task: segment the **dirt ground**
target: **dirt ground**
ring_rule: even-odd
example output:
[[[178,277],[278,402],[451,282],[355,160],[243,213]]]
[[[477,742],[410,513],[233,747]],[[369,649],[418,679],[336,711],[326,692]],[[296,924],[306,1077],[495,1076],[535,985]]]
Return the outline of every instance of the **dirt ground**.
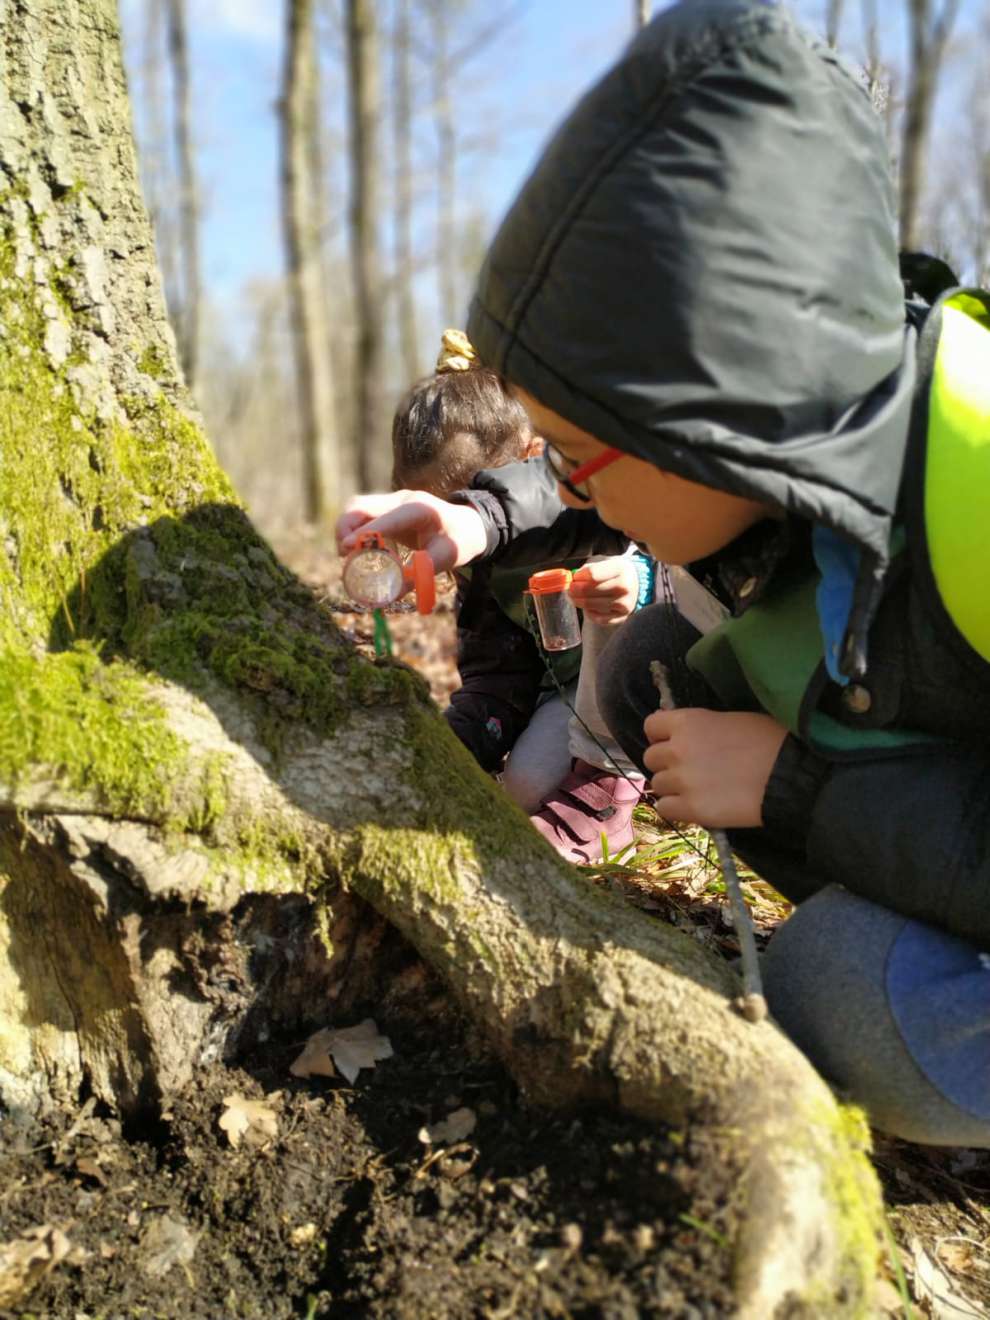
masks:
[[[532,1111],[433,986],[428,1020],[366,1011],[393,1050],[353,1078],[295,1077],[289,1069],[305,1042],[268,1042],[263,1054],[206,1069],[158,1122],[128,1132],[90,1103],[57,1126],[22,1129],[0,1120],[0,1316],[60,1320],[145,1320],[368,1316],[402,1320],[677,1317],[688,1320],[729,1315],[728,1250],[734,1214],[731,1160],[690,1132],[658,1130],[602,1112],[562,1116]],[[990,1153],[922,1148],[877,1136],[874,1159],[885,1190],[890,1236],[873,1312],[877,1316],[940,1315],[960,1319],[990,1316]],[[671,836],[642,808],[637,854],[624,864],[601,867],[596,882],[618,889],[650,919],[671,920],[729,958],[738,952],[720,881],[699,831]],[[441,704],[454,684],[452,596],[447,592],[429,621],[401,611],[390,618],[397,655],[424,672]],[[355,642],[371,645],[371,619],[345,608],[336,564],[322,546],[302,541],[281,549]],[[787,913],[787,904],[754,876],[744,882],[761,942]]]
[[[22,1134],[34,1147],[21,1151],[9,1133],[0,1149],[2,1239],[12,1240],[34,1225],[59,1225],[74,1250],[40,1282],[16,1315],[59,1318],[176,1317],[419,1317],[600,1316],[626,1320],[641,1315],[711,1317],[727,1314],[725,1235],[731,1231],[730,1193],[717,1165],[681,1134],[662,1132],[600,1114],[556,1117],[527,1110],[509,1080],[449,1021],[434,1032],[399,1030],[383,1022],[395,1053],[349,1085],[343,1079],[296,1081],[287,1071],[299,1041],[237,1068],[206,1071],[155,1132],[124,1142],[112,1124],[90,1115],[67,1140],[52,1133]],[[262,1102],[273,1116],[259,1141],[233,1149],[219,1122],[233,1094]],[[477,1123],[467,1140],[423,1144],[420,1129],[467,1108]]]

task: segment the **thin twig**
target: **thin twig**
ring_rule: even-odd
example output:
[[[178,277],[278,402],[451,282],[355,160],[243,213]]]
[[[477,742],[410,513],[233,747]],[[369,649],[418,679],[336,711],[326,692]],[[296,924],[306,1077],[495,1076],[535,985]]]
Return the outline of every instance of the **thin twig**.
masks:
[[[757,951],[751,915],[744,899],[734,861],[725,830],[712,828],[709,832],[714,843],[727,892],[740,948],[742,964],[743,994],[733,1001],[733,1006],[750,1022],[759,1022],[767,1016],[767,1004],[763,992]],[[664,666],[655,660],[650,663],[651,677],[660,695],[660,708],[674,708],[673,693]]]

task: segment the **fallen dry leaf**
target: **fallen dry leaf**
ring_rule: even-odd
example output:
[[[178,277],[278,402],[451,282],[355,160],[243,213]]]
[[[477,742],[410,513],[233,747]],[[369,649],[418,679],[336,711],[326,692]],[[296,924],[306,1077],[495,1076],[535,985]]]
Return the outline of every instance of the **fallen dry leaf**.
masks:
[[[99,1183],[104,1187],[108,1187],[108,1181],[96,1158],[88,1156],[80,1156],[75,1163],[75,1169],[80,1174],[91,1178]]]
[[[970,1301],[958,1291],[950,1278],[936,1263],[926,1251],[920,1239],[915,1238],[911,1244],[915,1292],[918,1300],[926,1303],[934,1320],[985,1320],[985,1314],[981,1307]]]
[[[225,1108],[218,1121],[221,1129],[225,1131],[232,1147],[236,1149],[244,1139],[248,1145],[260,1146],[277,1135],[278,1123],[276,1112],[263,1101],[251,1100],[237,1094],[232,1094],[224,1098]]]
[[[463,1141],[475,1128],[478,1120],[475,1113],[471,1108],[462,1107],[452,1112],[443,1120],[435,1124],[422,1127],[417,1134],[420,1141],[425,1144],[432,1144]]]
[[[89,1254],[78,1248],[73,1248],[71,1242],[59,1228],[48,1224],[29,1228],[20,1237],[0,1246],[0,1309],[14,1308],[59,1262],[67,1261],[71,1264],[81,1264]]]
[[[380,1059],[392,1059],[392,1042],[386,1035],[381,1037],[373,1019],[367,1018],[352,1027],[328,1027],[308,1039],[308,1048],[318,1036],[321,1047],[330,1055],[348,1081],[353,1082],[362,1068],[374,1068]]]
[[[978,1256],[980,1244],[969,1239],[958,1237],[948,1237],[935,1243],[934,1254],[938,1264],[950,1271],[964,1274],[971,1271]]]
[[[333,1077],[337,1074],[329,1054],[329,1030],[323,1029],[310,1036],[300,1054],[290,1066],[292,1075],[302,1078],[313,1076]]]
[[[177,1215],[163,1214],[151,1220],[142,1234],[140,1245],[141,1252],[140,1263],[145,1272],[154,1278],[162,1278],[176,1265],[181,1265],[188,1272],[188,1267],[194,1258],[201,1232],[193,1230],[185,1219]]]

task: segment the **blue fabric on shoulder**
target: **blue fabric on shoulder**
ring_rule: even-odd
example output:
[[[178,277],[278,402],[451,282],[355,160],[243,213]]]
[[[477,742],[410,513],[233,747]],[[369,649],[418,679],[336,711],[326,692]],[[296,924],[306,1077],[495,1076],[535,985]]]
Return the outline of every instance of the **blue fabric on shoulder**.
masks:
[[[639,589],[635,609],[638,610],[654,603],[656,584],[657,561],[642,550],[637,549],[632,556],[639,583]]]
[[[830,679],[843,686],[849,683],[849,677],[840,671],[839,663],[853,602],[854,591],[860,564],[860,550],[855,544],[841,537],[830,528],[815,525],[812,535],[812,549],[820,575],[816,596],[817,611],[823,638],[825,663]]]
[[[885,977],[888,1002],[906,1048],[928,1080],[953,1104],[982,1120],[990,1119],[990,954],[922,922],[908,921],[889,952]]]

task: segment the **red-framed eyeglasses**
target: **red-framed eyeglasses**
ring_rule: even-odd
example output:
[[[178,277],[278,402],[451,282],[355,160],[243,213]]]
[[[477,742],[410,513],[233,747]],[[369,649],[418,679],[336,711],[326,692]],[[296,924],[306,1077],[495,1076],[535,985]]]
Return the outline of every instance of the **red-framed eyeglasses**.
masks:
[[[568,466],[569,462],[552,444],[546,443],[544,450],[544,459],[555,480],[561,485],[575,498],[584,503],[590,502],[590,496],[578,488],[592,476],[624,456],[624,451],[611,447],[595,458],[580,465]]]

